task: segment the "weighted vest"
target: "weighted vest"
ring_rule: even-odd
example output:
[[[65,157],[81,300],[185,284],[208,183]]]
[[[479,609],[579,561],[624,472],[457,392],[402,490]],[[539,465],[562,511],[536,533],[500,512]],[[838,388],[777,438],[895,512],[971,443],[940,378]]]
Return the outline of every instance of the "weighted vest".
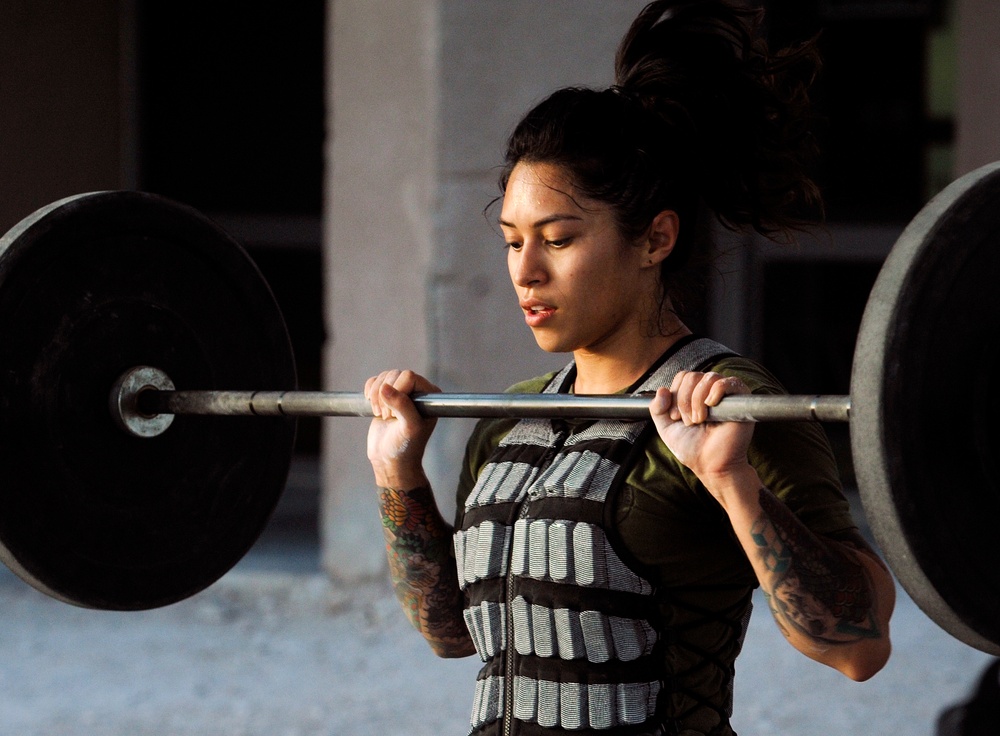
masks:
[[[613,730],[617,734],[665,733],[664,705],[669,698],[662,658],[663,632],[658,630],[653,586],[615,538],[610,500],[632,467],[632,454],[641,451],[648,433],[656,430],[651,421],[596,421],[572,432],[566,423],[552,420],[522,420],[506,435],[482,471],[465,505],[462,523],[454,539],[459,578],[466,600],[465,621],[484,665],[477,679],[470,734],[554,734]],[[732,352],[708,339],[696,339],[682,345],[634,391],[642,394],[670,384],[678,370],[698,368]],[[551,380],[543,393],[563,392],[574,370],[572,362]]]

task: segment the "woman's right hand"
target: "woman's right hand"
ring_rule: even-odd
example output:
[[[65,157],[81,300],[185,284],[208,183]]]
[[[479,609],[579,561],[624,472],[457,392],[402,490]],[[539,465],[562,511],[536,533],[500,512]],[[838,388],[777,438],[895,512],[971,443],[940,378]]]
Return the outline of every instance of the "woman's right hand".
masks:
[[[436,419],[421,417],[409,395],[414,392],[440,392],[439,388],[411,370],[388,370],[366,380],[364,395],[371,403],[374,417],[369,429],[367,444],[368,457],[372,465],[378,485],[386,488],[407,489],[425,484],[426,478],[422,469],[422,459],[425,448],[436,423]]]

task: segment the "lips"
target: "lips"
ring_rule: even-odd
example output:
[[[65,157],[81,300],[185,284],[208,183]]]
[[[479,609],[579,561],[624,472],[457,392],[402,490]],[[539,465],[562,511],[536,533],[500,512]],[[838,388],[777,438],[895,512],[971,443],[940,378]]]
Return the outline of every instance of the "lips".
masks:
[[[556,307],[538,300],[521,300],[520,305],[525,315],[525,321],[531,327],[536,327],[542,325],[551,318],[556,311]]]

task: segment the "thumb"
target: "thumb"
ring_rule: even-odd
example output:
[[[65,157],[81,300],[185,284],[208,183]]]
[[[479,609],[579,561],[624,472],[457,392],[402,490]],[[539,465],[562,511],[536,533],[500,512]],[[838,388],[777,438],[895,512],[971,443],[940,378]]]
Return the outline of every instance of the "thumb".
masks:
[[[406,422],[410,422],[419,421],[421,417],[414,403],[407,393],[400,391],[388,383],[384,383],[381,387],[380,392],[383,403],[390,408],[391,412],[399,418]],[[383,415],[383,419],[391,418]]]
[[[673,422],[670,416],[670,411],[673,405],[673,396],[669,389],[661,387],[657,391],[649,406],[650,415],[654,422],[658,427],[665,426]]]

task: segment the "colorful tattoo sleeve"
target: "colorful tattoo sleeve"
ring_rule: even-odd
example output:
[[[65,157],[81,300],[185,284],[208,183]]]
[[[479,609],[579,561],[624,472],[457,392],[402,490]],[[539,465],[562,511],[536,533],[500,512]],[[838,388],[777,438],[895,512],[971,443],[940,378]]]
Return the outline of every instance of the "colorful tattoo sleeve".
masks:
[[[809,531],[782,502],[766,489],[761,489],[759,499],[763,512],[751,529],[751,535],[759,550],[760,561],[770,574],[770,580],[761,583],[773,615],[787,637],[795,629],[824,645],[845,643],[882,636],[874,614],[872,584],[864,567],[849,555]],[[857,549],[864,548],[863,542],[845,539],[843,545]]]
[[[392,584],[409,620],[442,656],[463,656],[472,652],[472,644],[462,614],[462,598],[458,584],[456,566],[451,554],[452,531],[438,511],[431,489],[427,486],[411,490],[379,489],[379,503]]]

